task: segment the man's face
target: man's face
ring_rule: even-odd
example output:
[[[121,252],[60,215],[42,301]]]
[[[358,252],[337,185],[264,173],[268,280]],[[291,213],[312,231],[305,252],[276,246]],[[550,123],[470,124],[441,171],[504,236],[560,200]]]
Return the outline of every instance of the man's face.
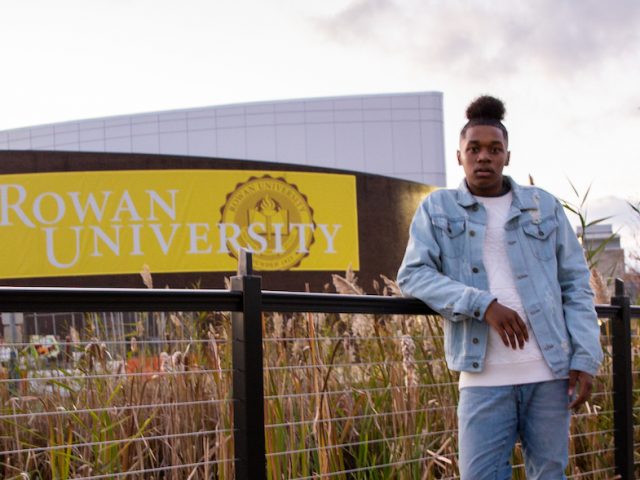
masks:
[[[472,194],[482,196],[498,196],[502,191],[503,178],[502,173],[503,169],[509,162],[509,154],[503,132],[497,127],[485,125],[477,125],[468,128],[460,142],[460,148],[457,153],[458,163],[463,167],[467,184]]]

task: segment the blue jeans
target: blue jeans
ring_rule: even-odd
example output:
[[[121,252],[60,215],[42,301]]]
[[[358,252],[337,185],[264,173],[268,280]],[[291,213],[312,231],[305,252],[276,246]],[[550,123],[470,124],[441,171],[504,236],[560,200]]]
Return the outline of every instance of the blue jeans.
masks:
[[[510,459],[516,440],[520,437],[525,459],[525,467],[528,480],[557,480],[566,478],[564,474],[568,461],[568,443],[570,416],[567,379],[511,386],[489,387],[469,387],[461,389],[458,407],[459,439],[459,463],[461,478],[465,480],[503,480],[512,478]]]

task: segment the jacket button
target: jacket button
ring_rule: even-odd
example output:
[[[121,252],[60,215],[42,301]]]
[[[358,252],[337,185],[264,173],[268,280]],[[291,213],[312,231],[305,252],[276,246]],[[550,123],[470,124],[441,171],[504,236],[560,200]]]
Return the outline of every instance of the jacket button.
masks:
[[[479,366],[478,362],[473,362],[472,367],[475,369],[477,369]]]
[[[476,267],[473,267],[472,270],[473,273],[478,273],[479,271],[480,270]]]
[[[473,344],[477,344],[479,343],[479,339],[477,338],[473,338],[472,341]]]
[[[480,315],[480,313],[477,309],[475,312],[474,310],[474,315],[475,317],[479,317]]]
[[[478,204],[474,204],[472,207],[473,212],[474,211],[478,211],[479,210],[479,206]]]
[[[472,237],[474,237],[476,234],[475,230],[470,230],[469,235]]]

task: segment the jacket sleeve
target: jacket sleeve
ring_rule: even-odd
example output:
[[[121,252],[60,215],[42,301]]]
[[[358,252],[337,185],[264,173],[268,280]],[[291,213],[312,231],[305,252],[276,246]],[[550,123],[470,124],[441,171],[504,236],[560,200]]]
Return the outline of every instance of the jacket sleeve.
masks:
[[[572,355],[569,369],[587,372],[592,375],[596,374],[602,361],[603,355],[600,343],[600,330],[592,292],[589,281],[590,273],[585,258],[583,250],[572,228],[560,203],[556,199],[556,218],[558,222],[556,258],[557,256],[558,279],[561,291],[563,312],[572,347]]]
[[[412,296],[419,299],[446,318],[452,321],[458,321],[468,318],[482,320],[489,305],[495,298],[488,292],[467,285],[448,276],[443,273],[441,257],[441,251],[428,210],[426,199],[415,213],[410,229],[410,236],[404,258],[398,273],[398,283],[403,294],[407,296]]]

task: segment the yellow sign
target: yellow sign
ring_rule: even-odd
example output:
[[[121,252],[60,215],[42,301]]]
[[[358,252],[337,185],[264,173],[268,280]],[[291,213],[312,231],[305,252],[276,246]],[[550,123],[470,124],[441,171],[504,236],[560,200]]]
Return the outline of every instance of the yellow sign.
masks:
[[[238,249],[245,248],[254,253],[254,267],[258,270],[344,270],[350,265],[359,270],[356,191],[355,176],[319,173],[218,170],[154,170],[150,171],[111,171],[0,175],[0,278],[13,278],[137,273],[145,263],[155,272],[193,272],[236,271]]]

